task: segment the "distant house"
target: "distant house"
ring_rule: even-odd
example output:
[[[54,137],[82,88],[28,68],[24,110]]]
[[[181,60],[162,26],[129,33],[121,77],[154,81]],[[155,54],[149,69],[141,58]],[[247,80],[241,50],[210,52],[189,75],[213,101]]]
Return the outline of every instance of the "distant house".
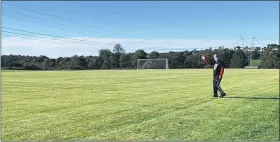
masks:
[[[256,47],[251,47],[247,50],[251,52],[252,52],[256,50]]]

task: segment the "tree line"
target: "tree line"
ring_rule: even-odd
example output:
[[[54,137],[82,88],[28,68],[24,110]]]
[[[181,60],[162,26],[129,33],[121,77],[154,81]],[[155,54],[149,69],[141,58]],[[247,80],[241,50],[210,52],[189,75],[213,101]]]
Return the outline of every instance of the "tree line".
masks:
[[[211,48],[203,50],[194,50],[190,51],[174,52],[160,53],[155,51],[148,53],[141,49],[137,50],[133,53],[126,53],[124,49],[120,44],[116,44],[113,48],[113,50],[104,49],[100,50],[98,56],[79,56],[75,55],[71,57],[60,57],[55,59],[42,55],[38,57],[34,56],[12,55],[1,55],[1,65],[2,69],[27,70],[85,70],[89,69],[93,70],[102,69],[135,69],[137,64],[137,59],[148,59],[167,58],[169,63],[169,69],[188,68],[204,68],[204,65],[201,59],[201,55],[205,55],[208,60],[213,63],[213,55],[217,53],[222,62],[223,66],[226,68],[243,68],[249,65],[251,60],[261,60],[260,68],[279,68],[279,60],[280,56],[279,49],[280,46],[276,44],[269,44],[265,47],[257,47],[253,48],[243,47],[238,46],[231,49],[227,48],[220,47],[216,49]]]

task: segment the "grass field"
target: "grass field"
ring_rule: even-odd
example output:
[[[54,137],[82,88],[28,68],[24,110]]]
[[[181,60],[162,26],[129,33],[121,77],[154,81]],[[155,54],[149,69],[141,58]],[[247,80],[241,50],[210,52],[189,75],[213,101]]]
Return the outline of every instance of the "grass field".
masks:
[[[250,66],[260,66],[261,62],[261,60],[251,60],[250,62]]]
[[[279,140],[279,96],[279,74],[279,70],[226,69],[223,81],[221,85],[227,94],[226,98],[212,98],[212,70],[161,70],[105,71],[2,71],[2,140],[9,140]]]

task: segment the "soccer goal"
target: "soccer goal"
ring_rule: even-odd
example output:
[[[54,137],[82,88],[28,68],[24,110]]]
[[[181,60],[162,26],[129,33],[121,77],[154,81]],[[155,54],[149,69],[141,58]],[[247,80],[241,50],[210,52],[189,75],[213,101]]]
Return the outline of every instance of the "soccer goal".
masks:
[[[169,69],[168,64],[168,59],[166,58],[162,58],[158,59],[138,59],[137,62],[137,69]]]

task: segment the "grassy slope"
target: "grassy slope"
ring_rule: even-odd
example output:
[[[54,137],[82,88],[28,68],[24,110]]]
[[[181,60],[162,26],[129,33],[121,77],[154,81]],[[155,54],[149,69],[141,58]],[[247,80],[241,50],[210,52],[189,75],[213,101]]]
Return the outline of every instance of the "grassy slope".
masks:
[[[260,66],[261,62],[261,60],[251,60],[250,62],[250,66]]]
[[[278,140],[279,131],[278,116],[278,110],[279,100],[267,99],[228,98],[218,99],[212,98],[212,70],[144,70],[142,71],[65,71],[35,72],[20,71],[2,72],[2,136],[3,140],[82,140],[200,140]],[[279,86],[278,81],[278,70],[226,70],[222,86],[227,93],[229,97],[247,97],[266,98],[278,97]]]

